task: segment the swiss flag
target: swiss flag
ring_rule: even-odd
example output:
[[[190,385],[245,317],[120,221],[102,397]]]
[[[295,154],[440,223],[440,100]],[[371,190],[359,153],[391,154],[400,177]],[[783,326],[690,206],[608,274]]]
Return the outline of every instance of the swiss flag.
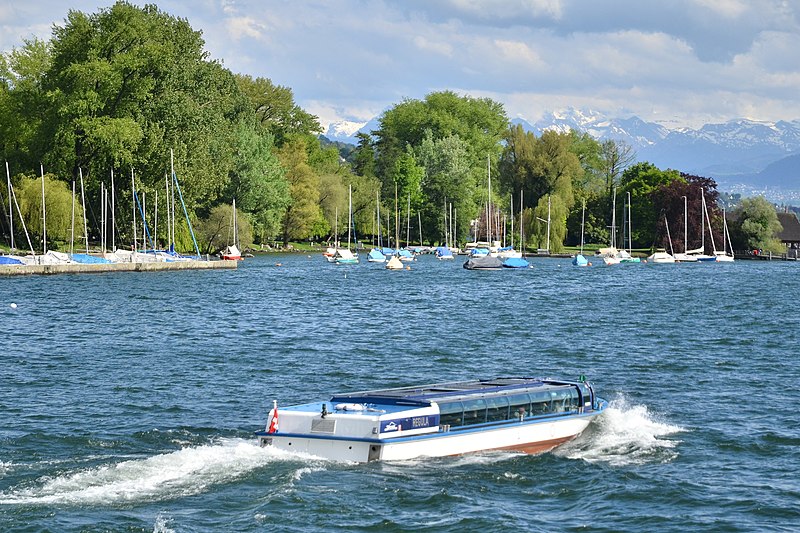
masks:
[[[268,425],[267,433],[274,433],[278,432],[278,426],[279,428],[278,419],[278,415],[277,400],[274,400],[274,406],[272,412],[271,410],[270,419]]]

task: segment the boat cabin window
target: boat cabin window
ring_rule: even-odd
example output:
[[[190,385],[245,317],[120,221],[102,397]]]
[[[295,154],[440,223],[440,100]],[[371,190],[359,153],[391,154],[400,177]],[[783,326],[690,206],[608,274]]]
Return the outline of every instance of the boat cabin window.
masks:
[[[440,419],[440,424],[456,427],[518,419],[521,413],[523,417],[531,417],[578,411],[582,398],[579,394],[579,389],[575,387],[563,388],[499,396],[489,396],[485,398],[469,399],[439,403]]]
[[[484,423],[486,420],[486,401],[482,399],[475,399],[473,400],[465,400],[463,403],[464,408],[463,425],[470,425]]]
[[[523,417],[531,416],[531,405],[530,396],[527,394],[516,394],[508,397],[510,408],[510,418],[518,418],[521,412]]]
[[[463,407],[462,402],[458,401],[457,402],[441,403],[439,404],[440,414],[440,425],[448,425],[452,427],[455,427],[463,425]]]
[[[503,421],[509,419],[509,404],[507,396],[499,396],[497,397],[492,397],[486,398],[487,410],[487,416],[486,421],[489,422]]]

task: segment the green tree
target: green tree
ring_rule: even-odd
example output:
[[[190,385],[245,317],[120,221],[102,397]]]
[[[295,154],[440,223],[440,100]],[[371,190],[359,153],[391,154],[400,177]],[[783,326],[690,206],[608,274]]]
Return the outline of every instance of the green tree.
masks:
[[[778,253],[783,251],[784,247],[775,236],[783,229],[778,219],[774,205],[762,196],[742,199],[740,206],[735,210],[733,218],[738,221],[736,227],[738,238],[734,246],[740,247],[744,246],[749,250],[763,250]]]
[[[230,174],[229,189],[226,196],[237,199],[239,207],[252,215],[254,236],[262,243],[280,233],[281,220],[290,200],[288,183],[284,177],[284,170],[278,159],[273,153],[271,138],[268,134],[260,134],[244,123],[240,123],[238,130],[237,157]]]
[[[58,180],[53,174],[45,174],[44,179],[45,219],[43,222],[42,202],[42,177],[16,177],[15,193],[22,215],[34,246],[40,249],[44,235],[46,229],[47,243],[47,249],[60,249],[65,243],[68,248],[72,233],[72,220],[73,204],[75,208],[75,228],[74,239],[76,243],[81,242],[79,249],[85,246],[83,224],[82,205],[79,198],[73,198],[70,186],[63,181]],[[43,223],[46,220],[46,228]]]
[[[236,228],[238,236],[234,234],[232,205],[220,204],[212,209],[207,217],[201,219],[197,225],[196,234],[201,252],[207,254],[221,250],[238,240],[243,251],[253,245],[253,237],[252,228],[247,216],[237,208]]]
[[[626,169],[623,173],[620,183],[620,188],[617,192],[617,219],[618,225],[627,220],[626,204],[627,200],[627,192],[631,195],[631,215],[632,239],[635,247],[650,247],[656,239],[656,233],[664,206],[657,201],[657,192],[673,182],[681,179],[680,172],[672,170],[661,170],[651,163],[647,162],[640,162]],[[623,233],[628,231],[626,226]],[[621,239],[616,240],[621,244]]]
[[[358,140],[358,144],[356,148],[352,153],[350,158],[352,169],[355,174],[367,177],[376,177],[376,171],[375,150],[370,135],[359,131],[356,136]]]
[[[394,196],[394,186],[398,168],[408,164],[409,146],[412,152],[419,148],[429,132],[434,141],[456,135],[465,144],[471,176],[460,185],[466,189],[462,196],[480,197],[475,184],[486,184],[486,155],[496,162],[501,148],[500,142],[508,125],[508,120],[502,105],[490,99],[478,99],[466,96],[460,96],[451,91],[429,93],[423,101],[407,99],[388,110],[382,115],[379,129],[374,132],[375,140],[377,174],[383,185],[383,196],[389,198]],[[464,213],[459,212],[464,221],[474,217],[478,212]]]
[[[278,150],[277,155],[285,171],[285,176],[289,185],[290,202],[284,212],[283,219],[283,243],[285,247],[291,240],[304,239],[310,236],[313,228],[321,215],[319,204],[320,190],[319,177],[309,165],[305,137],[293,137]]]
[[[467,144],[458,135],[452,135],[436,140],[429,129],[421,144],[415,151],[417,161],[424,170],[424,176],[421,183],[424,203],[415,207],[422,210],[423,226],[424,235],[433,241],[443,242],[446,228],[444,215],[455,218],[454,222],[459,226],[453,231],[456,236],[465,235],[469,224],[468,217],[456,218],[453,213],[475,213],[474,192],[477,188],[471,171]],[[453,214],[449,211],[452,204]]]
[[[238,74],[235,78],[240,89],[247,97],[261,127],[265,128],[274,138],[277,146],[282,146],[290,135],[299,134],[314,134],[322,131],[317,117],[306,112],[295,103],[293,93],[290,88],[274,84],[270,79],[259,77],[255,79],[248,75]]]

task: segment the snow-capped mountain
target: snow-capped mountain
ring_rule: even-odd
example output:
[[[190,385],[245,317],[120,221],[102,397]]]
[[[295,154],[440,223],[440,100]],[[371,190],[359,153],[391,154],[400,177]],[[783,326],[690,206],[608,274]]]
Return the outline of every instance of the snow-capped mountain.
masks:
[[[354,143],[356,134],[368,123],[364,122],[341,121],[330,123],[324,136],[333,141],[338,141]]]

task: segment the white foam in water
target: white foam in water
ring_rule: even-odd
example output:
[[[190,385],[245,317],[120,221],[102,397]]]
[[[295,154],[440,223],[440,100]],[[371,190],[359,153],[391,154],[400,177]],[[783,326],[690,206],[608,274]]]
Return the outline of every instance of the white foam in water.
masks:
[[[160,513],[156,518],[154,525],[153,533],[175,533],[175,530],[169,527],[171,520],[165,517]]]
[[[33,487],[0,492],[0,504],[97,504],[104,505],[135,501],[156,501],[201,493],[209,486],[229,482],[245,475],[253,470],[275,461],[292,461],[308,459],[301,455],[270,448],[262,448],[252,441],[240,439],[221,439],[217,444],[189,447],[173,452],[142,459],[129,460],[52,477]]]
[[[681,441],[662,438],[686,430],[678,426],[657,421],[644,405],[630,406],[624,397],[612,401],[603,414],[596,418],[586,432],[573,441],[556,449],[554,453],[562,457],[585,460],[589,462],[605,462],[615,466],[643,464],[651,462],[665,462],[673,460],[677,455],[676,447]]]

